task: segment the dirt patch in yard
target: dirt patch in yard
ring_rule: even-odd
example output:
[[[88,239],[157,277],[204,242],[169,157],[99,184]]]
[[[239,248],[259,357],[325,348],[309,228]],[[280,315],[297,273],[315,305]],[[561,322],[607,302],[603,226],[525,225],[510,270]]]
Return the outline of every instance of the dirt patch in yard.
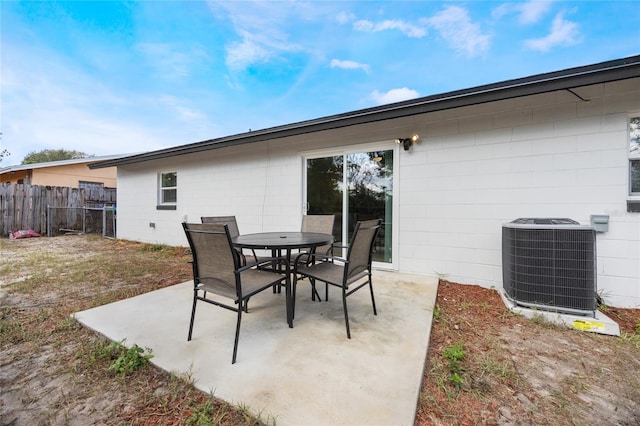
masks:
[[[69,316],[73,313],[185,281],[190,278],[189,256],[185,249],[85,236],[62,236],[51,238],[35,238],[19,240],[0,240],[0,425],[83,425],[94,424],[111,425],[134,424],[142,425],[219,424],[225,425],[260,424],[263,420],[257,419],[241,407],[234,407],[194,389],[190,377],[170,374],[150,365],[125,374],[110,369],[119,358],[125,367],[133,358],[103,337],[83,327]]]
[[[640,310],[606,308],[606,314],[620,323],[622,338],[569,329],[546,322],[540,318],[529,320],[511,313],[504,305],[497,291],[470,285],[463,285],[440,281],[433,327],[416,424],[460,424],[578,425],[592,424],[640,425],[640,341]]]
[[[55,424],[77,425],[156,424],[220,424],[225,425],[275,423],[274,419],[259,419],[245,407],[232,406],[194,389],[188,376],[175,376],[149,365],[122,376],[108,370],[116,360],[110,342],[69,318],[72,313],[188,280],[191,272],[186,249],[85,236],[67,236],[0,241],[0,425]],[[447,425],[500,424],[537,425],[609,424],[632,425],[640,424],[640,311],[606,308],[606,315],[619,322],[624,336],[613,337],[567,329],[537,320],[527,320],[508,311],[495,290],[442,281],[439,288],[430,345],[416,417],[416,425]]]

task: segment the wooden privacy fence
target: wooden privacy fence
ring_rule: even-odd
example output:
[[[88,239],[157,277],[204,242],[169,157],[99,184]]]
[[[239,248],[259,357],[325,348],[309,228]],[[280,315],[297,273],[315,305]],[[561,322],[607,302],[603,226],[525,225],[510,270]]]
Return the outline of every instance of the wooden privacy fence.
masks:
[[[111,236],[115,236],[115,217],[116,189],[94,188],[77,188],[46,186],[22,184],[1,184],[0,189],[0,235],[6,238],[11,231],[32,229],[42,235],[54,235],[71,231],[97,233],[105,233],[105,217],[110,213],[108,222],[109,232],[114,228]]]

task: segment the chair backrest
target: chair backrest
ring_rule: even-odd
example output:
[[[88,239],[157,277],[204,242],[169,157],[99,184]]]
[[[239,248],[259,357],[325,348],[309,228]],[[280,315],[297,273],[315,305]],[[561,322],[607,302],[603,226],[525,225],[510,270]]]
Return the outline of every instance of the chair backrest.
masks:
[[[363,271],[370,270],[371,266],[374,240],[381,226],[381,219],[375,219],[373,220],[361,221],[357,222],[351,240],[350,240],[346,258],[348,262],[346,274],[346,278],[348,279],[362,273]]]
[[[235,299],[238,293],[235,271],[239,268],[238,260],[234,253],[229,230],[227,224],[193,223],[182,223],[193,257],[194,285],[201,283],[207,285],[207,290],[223,296]]]
[[[206,217],[201,217],[201,221],[204,225],[205,223],[212,224],[220,224],[224,225],[224,224],[228,225],[229,233],[232,238],[239,236],[239,230],[235,216],[204,216]]]
[[[312,232],[328,234],[332,234],[335,219],[335,215],[304,215],[302,218],[301,232]],[[316,253],[324,254],[332,245],[326,245],[324,246],[320,246],[316,248]]]

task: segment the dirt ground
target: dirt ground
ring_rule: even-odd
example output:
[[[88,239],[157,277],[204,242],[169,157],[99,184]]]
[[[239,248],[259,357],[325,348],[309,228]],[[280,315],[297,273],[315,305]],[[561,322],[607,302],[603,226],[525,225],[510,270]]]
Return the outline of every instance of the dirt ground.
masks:
[[[192,389],[188,377],[176,378],[151,366],[123,379],[106,372],[108,364],[98,356],[106,340],[68,318],[74,312],[191,279],[186,250],[169,250],[137,243],[86,236],[67,236],[9,241],[0,239],[0,425],[175,424],[247,424],[276,423],[271,419],[259,419],[246,415],[247,407],[234,407]],[[415,425],[578,425],[589,424],[640,425],[640,311],[603,307],[607,315],[621,324],[622,337],[614,337],[563,328],[540,320],[527,320],[508,312],[496,290],[441,281],[439,291]]]
[[[619,322],[624,337],[616,337],[569,329],[541,320],[528,320],[512,313],[506,308],[497,291],[470,285],[463,285],[440,281],[434,322],[416,422],[421,425],[441,424],[544,425],[640,425],[640,310],[605,308],[607,316]],[[462,383],[459,390],[451,384],[450,357],[446,357],[446,349],[459,342],[463,348]]]

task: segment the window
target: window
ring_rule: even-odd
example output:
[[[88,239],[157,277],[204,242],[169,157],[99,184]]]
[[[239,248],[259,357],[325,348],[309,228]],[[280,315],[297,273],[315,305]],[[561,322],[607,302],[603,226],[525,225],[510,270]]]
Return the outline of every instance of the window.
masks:
[[[629,167],[630,172],[629,177],[629,191],[630,195],[640,195],[640,116],[631,117],[629,124],[629,158],[630,162]]]
[[[175,207],[177,200],[177,172],[167,172],[159,174],[159,180],[158,207],[161,208],[165,206],[176,208]]]

